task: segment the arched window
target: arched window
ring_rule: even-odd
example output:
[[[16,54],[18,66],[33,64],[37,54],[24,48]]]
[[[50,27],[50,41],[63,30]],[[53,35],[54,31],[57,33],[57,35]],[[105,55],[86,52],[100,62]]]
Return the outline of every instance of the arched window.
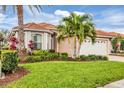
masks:
[[[42,35],[40,34],[35,34],[34,37],[34,48],[37,49],[42,49]]]

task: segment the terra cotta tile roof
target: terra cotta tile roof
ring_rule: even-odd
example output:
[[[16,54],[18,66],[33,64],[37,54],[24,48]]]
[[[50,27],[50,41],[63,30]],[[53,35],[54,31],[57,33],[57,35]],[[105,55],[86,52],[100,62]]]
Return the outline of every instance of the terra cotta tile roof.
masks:
[[[43,30],[56,30],[56,26],[51,24],[45,23],[28,23],[23,25],[24,29],[30,29]],[[124,37],[124,34],[122,34],[114,32],[109,32],[97,29],[96,28],[96,32],[97,36],[101,36],[114,37],[119,36],[117,35]],[[18,27],[18,26],[14,28],[12,29],[17,29]]]
[[[119,33],[115,32],[108,32],[101,30],[96,30],[96,34],[102,36],[107,36],[110,37],[108,36],[113,37],[119,36],[124,37],[124,34]]]
[[[55,30],[56,28],[57,27],[51,24],[45,23],[26,23],[28,24],[24,24],[23,27],[25,29],[30,29],[43,30]],[[14,28],[12,29],[17,29],[18,27],[18,26]]]

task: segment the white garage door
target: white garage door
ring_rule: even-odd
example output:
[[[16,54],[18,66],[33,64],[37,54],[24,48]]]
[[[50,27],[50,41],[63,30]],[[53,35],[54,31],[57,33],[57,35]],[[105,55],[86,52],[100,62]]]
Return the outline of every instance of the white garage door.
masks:
[[[80,55],[87,55],[91,54],[100,55],[107,55],[108,53],[108,47],[107,49],[108,45],[108,40],[104,39],[106,40],[102,39],[96,39],[96,43],[92,44],[91,40],[87,39],[86,39],[82,45],[81,44]]]

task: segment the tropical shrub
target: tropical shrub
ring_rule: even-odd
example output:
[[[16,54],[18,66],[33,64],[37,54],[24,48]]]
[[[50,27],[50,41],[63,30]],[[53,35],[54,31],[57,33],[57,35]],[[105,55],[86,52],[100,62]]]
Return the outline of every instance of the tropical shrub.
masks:
[[[86,61],[87,60],[88,62],[88,56],[83,55],[79,55],[81,56],[77,58],[77,60],[81,60]]]
[[[124,50],[124,40],[122,40],[121,43],[120,49],[123,50]]]
[[[30,40],[28,46],[31,50],[32,49],[34,48],[34,44],[32,40]]]
[[[34,49],[33,54],[34,55],[28,56],[25,58],[25,62],[32,62],[45,61],[59,60],[66,60],[68,58],[68,54],[66,53],[56,53],[55,50],[48,50],[50,51],[42,50],[35,50]]]
[[[104,60],[108,60],[108,57],[106,56],[102,56],[103,61]]]
[[[47,54],[48,52],[49,51],[41,50],[34,50],[33,53],[33,55],[37,55],[38,57],[38,55]]]
[[[30,63],[35,62],[40,62],[41,61],[41,57],[39,56],[26,56],[25,58],[25,62],[32,62]]]
[[[2,51],[1,56],[2,67],[2,71],[6,73],[9,72],[13,72],[11,71],[15,70],[18,65],[19,60],[17,51],[16,51],[4,50],[6,51]]]
[[[59,53],[60,60],[61,59],[66,60],[68,57],[68,53]]]
[[[10,36],[9,45],[10,49],[12,50],[16,50],[17,47],[15,46],[19,43],[16,37],[12,36],[11,38]]]
[[[55,50],[53,49],[51,49],[47,52],[54,53],[55,53]]]
[[[48,53],[46,54],[42,54],[41,56],[41,60],[46,61],[54,60],[59,58],[59,54],[57,53]]]
[[[95,55],[91,55],[85,56],[87,55],[81,55],[78,59],[82,61],[90,61],[103,60],[108,60],[108,57],[107,56]]]

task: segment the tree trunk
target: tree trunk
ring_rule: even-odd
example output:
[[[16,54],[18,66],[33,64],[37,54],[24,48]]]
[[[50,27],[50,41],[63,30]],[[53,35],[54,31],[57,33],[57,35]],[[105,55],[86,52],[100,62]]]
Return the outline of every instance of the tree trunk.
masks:
[[[77,55],[76,50],[76,35],[74,38],[74,53],[73,57],[76,58],[76,53]]]
[[[24,6],[20,5],[15,6],[17,7],[17,11],[18,21],[18,30],[19,44],[19,51],[23,50],[24,48],[24,38],[23,25],[23,7]]]
[[[18,54],[20,58],[21,63],[22,62],[25,60],[23,60],[26,54],[24,48],[25,48],[24,43],[24,37],[23,24],[23,7],[24,6],[20,5],[15,6],[17,7],[17,11],[18,21],[18,34],[19,46],[18,44],[19,53]]]
[[[71,57],[73,57],[73,46],[71,44],[70,38],[72,37],[68,37],[69,48],[70,48],[71,53]]]
[[[80,45],[79,43],[78,48],[77,56],[79,56],[81,44]]]

